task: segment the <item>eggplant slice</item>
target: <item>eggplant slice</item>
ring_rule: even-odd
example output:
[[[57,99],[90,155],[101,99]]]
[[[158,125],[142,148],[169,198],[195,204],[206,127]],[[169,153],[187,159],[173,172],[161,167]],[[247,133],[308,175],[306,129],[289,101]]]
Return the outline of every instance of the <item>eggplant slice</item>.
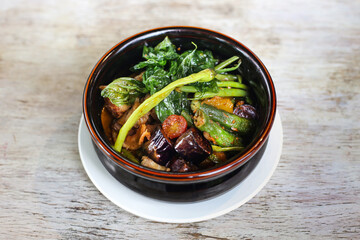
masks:
[[[149,157],[157,163],[164,166],[168,163],[173,156],[175,152],[174,149],[173,144],[170,139],[167,138],[161,127],[157,127],[152,137],[149,141],[144,144],[145,150]]]
[[[197,164],[201,163],[205,159],[212,153],[212,150],[210,142],[204,138],[202,134],[197,128],[191,127],[184,133],[178,138],[175,144],[175,151],[183,158],[187,161]]]

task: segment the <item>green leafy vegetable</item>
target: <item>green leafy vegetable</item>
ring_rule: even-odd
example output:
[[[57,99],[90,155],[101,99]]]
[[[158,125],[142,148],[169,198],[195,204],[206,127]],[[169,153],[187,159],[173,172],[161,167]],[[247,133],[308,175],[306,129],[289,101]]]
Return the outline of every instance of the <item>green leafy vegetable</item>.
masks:
[[[216,80],[215,79],[209,82],[201,83],[194,83],[190,85],[190,86],[195,88],[197,92],[202,92],[200,93],[209,92],[217,93],[219,90],[219,88]]]
[[[178,67],[176,75],[176,78],[180,78],[200,71],[208,68],[213,70],[218,60],[214,58],[211,51],[207,50],[203,51],[201,50],[197,50],[197,45],[193,43],[196,49],[186,51],[182,54],[180,56],[177,63]],[[215,80],[208,82],[197,82],[190,85],[193,86],[200,92],[207,92],[205,91],[217,92],[218,88]]]
[[[105,88],[101,91],[101,96],[109,98],[110,101],[114,104],[118,106],[131,104],[134,103],[134,102],[136,98],[144,96],[148,91],[144,84],[140,81],[136,80],[132,78],[124,77],[115,80],[111,83]]]
[[[177,62],[178,62],[178,67],[176,75],[177,78],[181,78],[208,68],[213,69],[218,60],[214,58],[211,51],[207,50],[203,51],[201,50],[197,50],[197,45],[193,43],[195,47],[195,49],[186,51],[180,55],[180,56]]]
[[[145,61],[143,61],[139,63],[132,68],[132,70],[139,70],[146,67],[153,66],[151,67],[158,66],[165,66],[168,60],[173,60],[178,58],[178,54],[176,52],[176,48],[171,42],[168,37],[164,37],[166,38],[155,47],[155,48],[144,46],[143,51],[143,58],[148,59]]]
[[[181,93],[176,91],[174,91],[170,93],[168,97],[167,97],[155,107],[155,111],[159,120],[162,122],[169,116],[172,115],[180,115],[182,111],[184,111],[188,112],[190,108],[189,105],[188,101],[187,96],[185,93]]]
[[[148,90],[149,90],[150,94],[153,94],[159,90],[163,88],[171,82],[171,79],[167,71],[160,67],[156,66],[157,67],[148,68],[145,72],[143,76],[143,82]]]

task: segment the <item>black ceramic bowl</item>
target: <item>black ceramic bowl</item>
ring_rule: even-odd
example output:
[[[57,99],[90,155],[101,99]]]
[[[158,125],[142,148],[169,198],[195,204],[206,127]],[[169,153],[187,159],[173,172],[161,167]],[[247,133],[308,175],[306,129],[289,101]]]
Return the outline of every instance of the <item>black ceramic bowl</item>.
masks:
[[[254,53],[245,46],[236,40],[217,32],[205,29],[193,27],[166,27],[154,29],[139,33],[120,42],[107,52],[94,67],[86,83],[83,96],[83,112],[86,124],[91,134],[94,145],[99,158],[107,170],[120,182],[133,190],[150,197],[168,201],[191,202],[211,198],[227,191],[235,186],[245,178],[254,168],[259,161],[266,147],[267,139],[274,120],[276,108],[276,96],[273,82],[266,68]],[[226,59],[235,55],[242,59],[240,70],[244,80],[252,89],[258,107],[259,117],[256,131],[253,139],[244,151],[220,166],[196,172],[182,173],[163,172],[147,168],[136,164],[128,160],[112,148],[106,136],[102,127],[100,116],[104,101],[100,94],[99,86],[108,84],[117,77],[131,75],[129,68],[141,60],[143,45],[147,44],[153,46],[163,40],[167,35],[172,42],[183,50],[193,49],[192,42],[196,43],[199,49],[210,49],[218,59]]]

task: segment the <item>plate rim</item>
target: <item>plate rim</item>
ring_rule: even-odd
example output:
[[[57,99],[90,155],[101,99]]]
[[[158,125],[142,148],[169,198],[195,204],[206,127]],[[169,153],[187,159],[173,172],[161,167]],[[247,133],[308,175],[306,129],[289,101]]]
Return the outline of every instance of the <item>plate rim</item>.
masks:
[[[192,203],[172,202],[155,199],[141,195],[128,188],[119,182],[107,171],[98,158],[95,152],[94,145],[90,144],[93,151],[93,157],[97,159],[103,169],[97,169],[94,171],[89,165],[89,160],[83,150],[83,134],[88,135],[91,144],[91,136],[86,127],[83,115],[81,117],[78,132],[78,148],[81,161],[87,175],[96,188],[109,200],[122,209],[137,216],[150,220],[159,222],[174,223],[189,223],[203,221],[218,217],[230,212],[238,208],[247,202],[260,192],[263,187],[267,184],[274,172],[280,160],[283,142],[283,132],[280,114],[276,112],[276,115],[273,128],[269,135],[269,142],[262,158],[252,172],[241,182],[232,189],[216,197]],[[145,201],[145,206],[147,202],[150,202],[169,207],[184,208],[185,210],[194,207],[205,204],[210,204],[233,194],[250,178],[256,170],[261,167],[261,163],[267,151],[270,151],[270,148],[274,142],[272,143],[270,138],[274,138],[275,134],[277,134],[278,140],[277,152],[271,168],[263,179],[250,193],[234,204],[212,212],[195,217],[166,218],[157,216],[153,214],[148,214],[144,212],[140,212],[130,206],[123,203],[113,194],[100,184],[101,180],[98,176],[104,175],[103,177],[107,178],[111,177],[114,185],[118,184],[119,189],[135,196],[139,199]]]

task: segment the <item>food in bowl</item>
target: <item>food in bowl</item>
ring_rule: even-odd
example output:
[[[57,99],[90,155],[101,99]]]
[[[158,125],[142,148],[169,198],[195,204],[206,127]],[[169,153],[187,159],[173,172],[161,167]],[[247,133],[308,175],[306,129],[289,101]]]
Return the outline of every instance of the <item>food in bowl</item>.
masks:
[[[239,70],[242,59],[238,56],[233,56],[222,61],[214,57],[212,51],[208,49],[198,49],[196,43],[192,42],[193,48],[184,50],[174,45],[167,36],[155,46],[144,45],[142,54],[143,60],[131,67],[132,75],[120,77],[113,80],[107,85],[100,86],[101,94],[105,103],[101,112],[101,120],[104,131],[114,150],[120,153],[133,162],[152,169],[169,172],[191,172],[207,169],[223,163],[243,150],[252,140],[257,122],[256,102],[252,98],[252,92]]]
[[[210,30],[194,27],[175,26],[152,29],[137,34],[121,41],[104,54],[94,67],[89,76],[85,85],[83,99],[83,107],[84,119],[92,138],[97,156],[108,172],[121,183],[140,194],[162,200],[178,202],[193,202],[208,199],[222,194],[236,186],[250,174],[261,160],[267,145],[269,134],[273,124],[276,110],[276,97],[275,88],[270,75],[264,65],[254,53],[241,43],[234,39],[223,34]],[[240,57],[241,61],[239,68],[235,72],[240,74],[248,88],[253,105],[256,109],[256,118],[253,131],[243,149],[239,151],[232,157],[211,167],[202,168],[195,171],[181,172],[158,170],[144,166],[135,162],[143,159],[139,158],[133,159],[122,152],[126,149],[123,144],[121,152],[117,152],[114,148],[117,137],[112,143],[109,139],[109,134],[103,126],[102,112],[106,98],[101,96],[102,86],[107,86],[114,80],[125,76],[134,78],[146,69],[130,71],[135,65],[144,60],[141,58],[145,45],[154,47],[164,40],[166,35],[177,48],[176,54],[181,54],[185,51],[194,50],[196,44],[198,50],[210,50],[218,61],[214,66],[234,56]],[[254,116],[249,107],[242,105],[237,111],[244,116]],[[229,68],[238,64],[238,60],[236,60],[225,68]],[[143,95],[134,104],[140,105]],[[112,116],[106,119],[111,125]],[[167,85],[164,89],[173,84],[176,80]],[[189,98],[193,97],[192,93],[187,93]],[[226,103],[218,106],[226,108]],[[129,130],[129,135],[133,135],[133,130]],[[150,110],[150,117],[155,110]],[[182,86],[183,90],[190,86]],[[191,110],[190,115],[196,115]],[[155,83],[153,87],[159,87]],[[179,90],[177,85],[175,92]],[[244,108],[248,110],[245,114]],[[214,102],[218,102],[215,97]],[[119,109],[123,112],[127,110]]]

